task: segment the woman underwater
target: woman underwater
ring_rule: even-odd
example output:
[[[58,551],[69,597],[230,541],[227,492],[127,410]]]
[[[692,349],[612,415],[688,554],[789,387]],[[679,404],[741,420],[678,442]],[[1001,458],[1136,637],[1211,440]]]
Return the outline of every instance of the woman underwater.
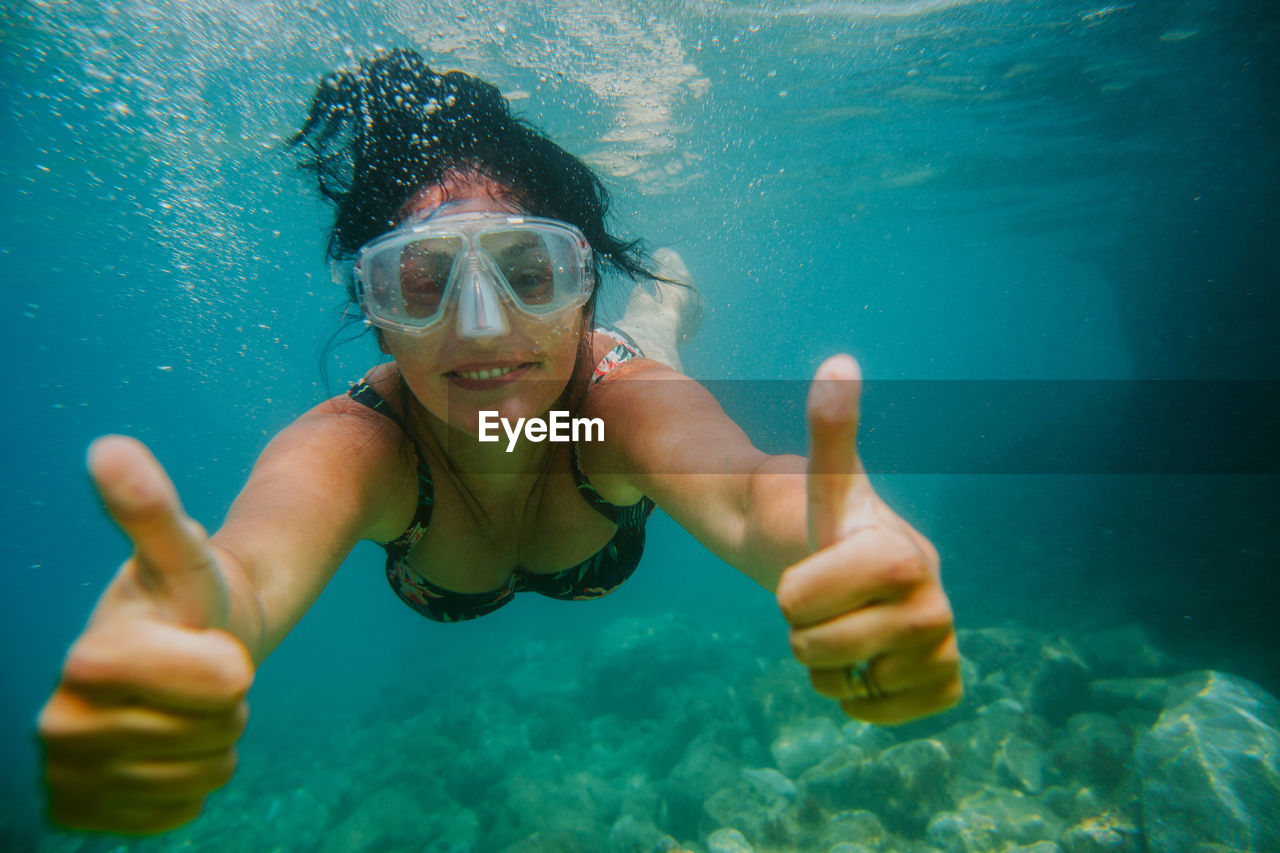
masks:
[[[483,616],[526,589],[563,599],[597,598],[625,581],[639,562],[648,514],[658,505],[716,555],[777,594],[797,659],[809,669],[814,688],[863,721],[892,724],[944,710],[962,695],[953,625],[933,546],[877,498],[858,462],[855,444],[860,373],[849,356],[834,356],[818,369],[809,398],[810,459],[759,452],[702,386],[639,351],[625,335],[593,326],[597,272],[605,263],[635,279],[656,277],[653,261],[606,231],[607,193],[587,166],[512,115],[495,87],[459,72],[437,73],[412,51],[391,51],[323,79],[296,139],[337,213],[328,251],[335,263],[350,259],[348,284],[391,361],[373,368],[348,394],[321,403],[276,436],[263,452],[221,528],[211,536],[185,513],[165,472],[142,444],[121,436],[103,437],[91,446],[87,462],[107,509],[135,545],[66,658],[60,682],[38,718],[52,818],[68,827],[127,832],[163,832],[197,817],[206,795],[231,778],[254,670],[302,617],[356,543],[367,538],[384,544],[389,582],[403,601],[428,618],[447,621]],[[482,410],[507,419],[545,417],[555,409],[603,422],[602,441],[479,441]]]

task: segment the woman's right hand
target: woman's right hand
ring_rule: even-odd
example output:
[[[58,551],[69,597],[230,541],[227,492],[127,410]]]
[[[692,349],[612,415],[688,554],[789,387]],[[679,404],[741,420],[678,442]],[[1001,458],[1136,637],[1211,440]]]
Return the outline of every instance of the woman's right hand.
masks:
[[[253,679],[254,663],[246,645],[227,631],[230,598],[225,571],[231,558],[211,546],[206,532],[183,512],[177,493],[162,467],[141,443],[119,435],[96,440],[88,452],[88,467],[109,513],[130,539],[135,550],[101,598],[88,625],[68,653],[59,683],[38,717],[38,732],[45,748],[45,771],[52,820],[70,828],[129,833],[161,832],[191,821],[200,813],[206,795],[230,780],[236,761],[234,746],[247,722],[246,694]]]

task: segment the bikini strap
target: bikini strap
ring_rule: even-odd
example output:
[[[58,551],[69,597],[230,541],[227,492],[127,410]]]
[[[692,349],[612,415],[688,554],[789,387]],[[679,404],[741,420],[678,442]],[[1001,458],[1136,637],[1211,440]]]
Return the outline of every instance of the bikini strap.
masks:
[[[642,527],[648,517],[656,507],[656,503],[645,495],[636,503],[626,506],[622,506],[610,503],[591,484],[580,467],[578,443],[571,445],[571,464],[574,480],[579,493],[589,505],[612,523],[621,529],[632,529]]]
[[[400,417],[389,404],[368,382],[361,380],[352,386],[348,392],[348,396],[356,402],[390,419],[405,432],[405,426]]]
[[[610,350],[596,363],[589,384],[596,384],[614,369],[632,359],[643,357],[639,349],[627,341],[622,340]],[[595,331],[606,333],[612,336],[616,336],[613,331],[599,326]]]
[[[604,499],[589,481],[579,465],[579,445],[575,442],[571,447],[571,467],[577,489],[590,506],[621,529],[632,529],[642,527],[646,519],[656,507],[656,503],[647,497],[643,497],[637,502],[628,506],[615,505]],[[632,359],[643,357],[639,349],[627,340],[622,340],[605,354],[595,366],[590,384],[595,384],[614,369]],[[614,330],[598,326],[595,331],[621,338]]]

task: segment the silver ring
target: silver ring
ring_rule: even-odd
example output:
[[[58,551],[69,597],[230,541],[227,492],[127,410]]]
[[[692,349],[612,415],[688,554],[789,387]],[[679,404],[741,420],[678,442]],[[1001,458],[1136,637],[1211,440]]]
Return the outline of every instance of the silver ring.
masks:
[[[872,660],[864,660],[849,667],[848,672],[850,683],[856,694],[856,698],[876,700],[884,698],[885,694],[880,688],[871,673]]]

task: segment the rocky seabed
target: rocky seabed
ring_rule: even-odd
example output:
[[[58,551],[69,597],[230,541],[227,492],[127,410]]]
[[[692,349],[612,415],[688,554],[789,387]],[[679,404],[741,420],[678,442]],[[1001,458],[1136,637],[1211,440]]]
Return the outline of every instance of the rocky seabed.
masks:
[[[1134,625],[1066,639],[1016,627],[961,631],[967,697],[959,708],[901,728],[879,728],[846,719],[836,705],[814,694],[801,667],[755,639],[697,630],[674,617],[616,621],[586,652],[571,643],[536,642],[504,673],[461,680],[454,690],[390,696],[372,719],[309,720],[303,734],[246,744],[236,780],[212,797],[198,822],[161,838],[140,840],[52,834],[36,846],[43,851],[306,851],[310,853],[754,853],[1275,853],[1280,850],[1280,701],[1246,679],[1216,671],[1183,672]]]

